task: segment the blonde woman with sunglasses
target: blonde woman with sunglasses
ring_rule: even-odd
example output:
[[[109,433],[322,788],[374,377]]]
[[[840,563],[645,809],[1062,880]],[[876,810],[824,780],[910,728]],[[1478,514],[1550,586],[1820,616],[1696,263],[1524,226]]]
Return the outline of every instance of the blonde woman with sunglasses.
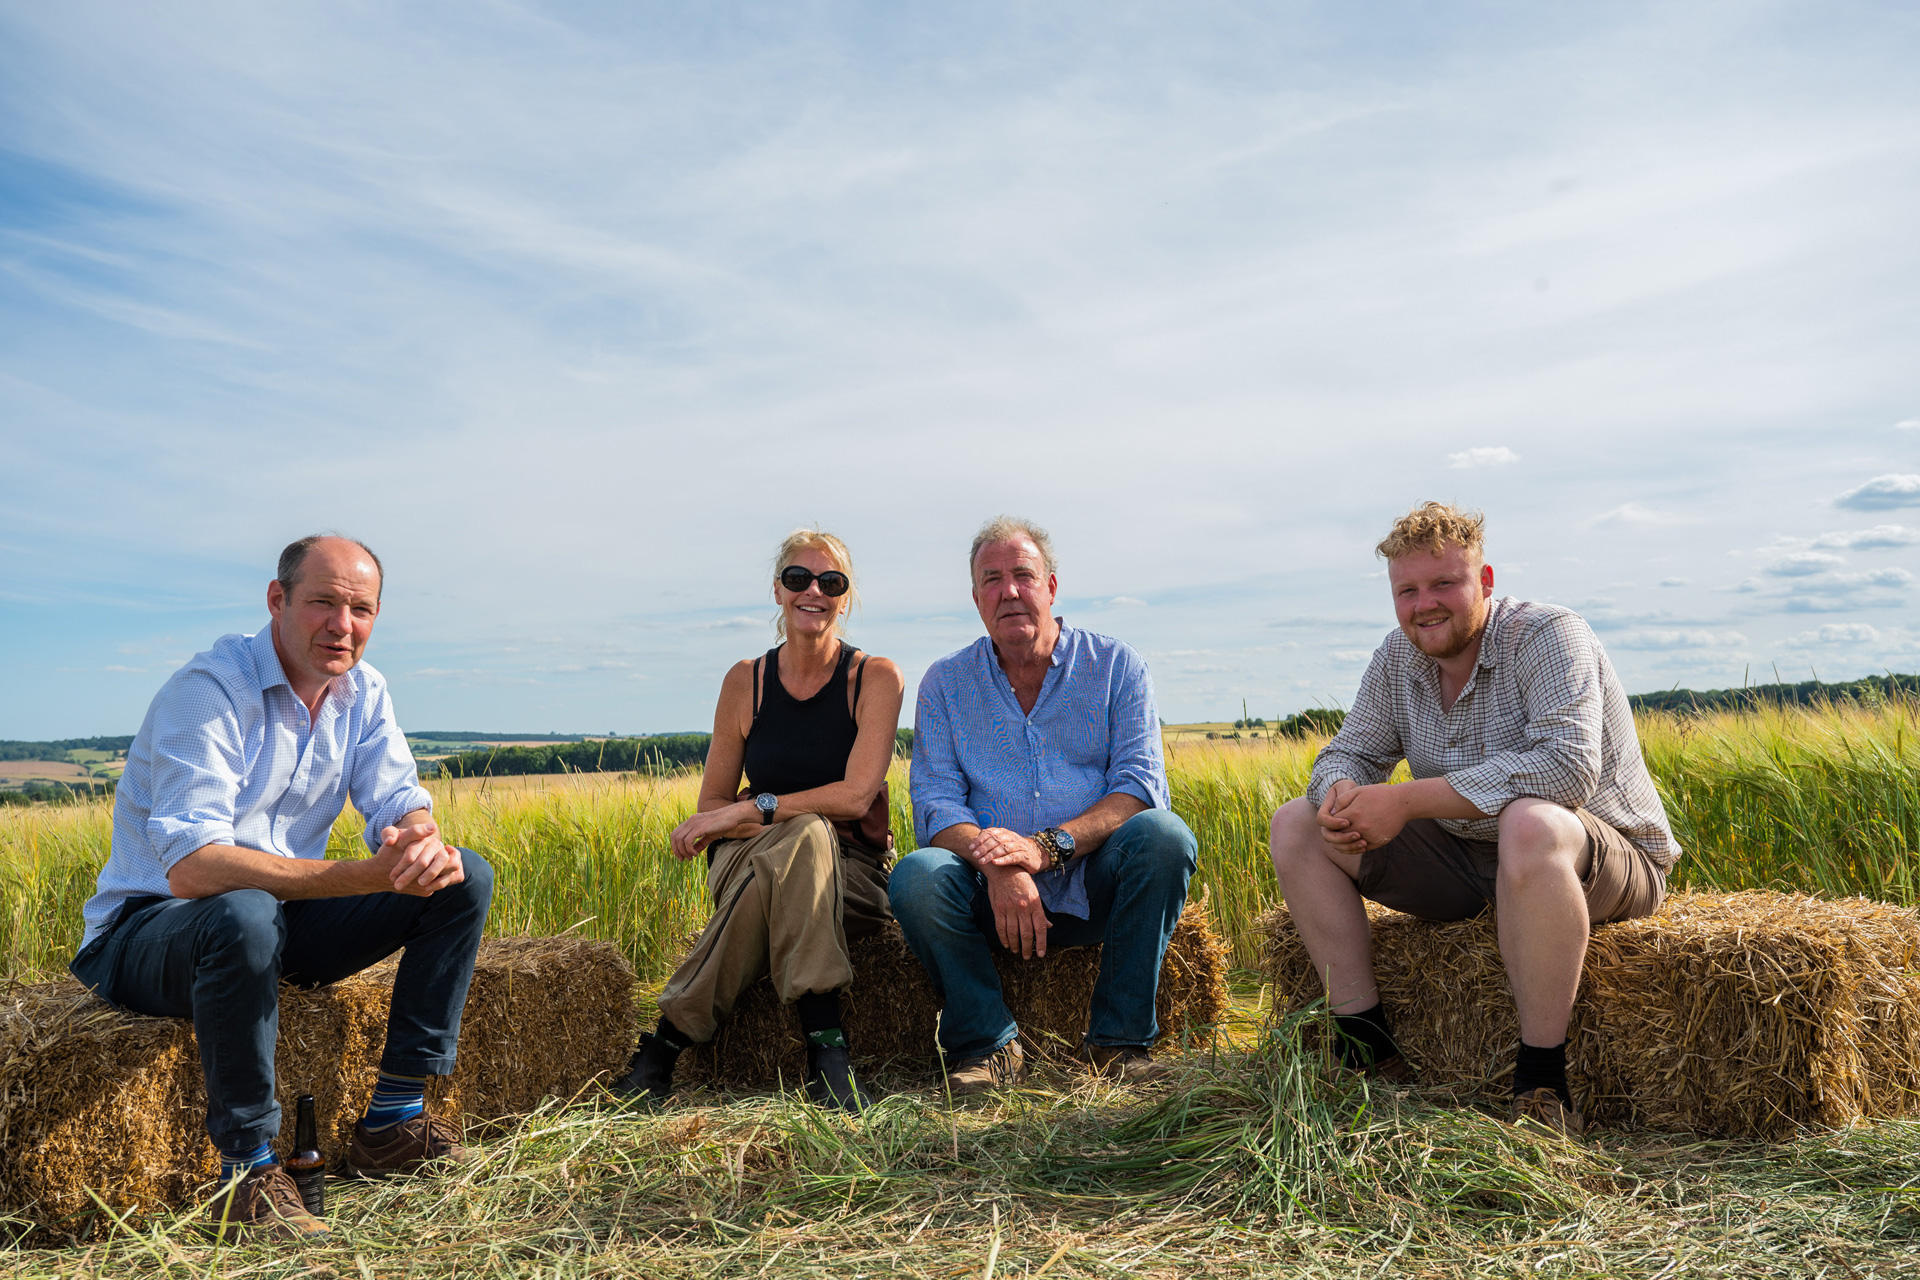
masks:
[[[714,915],[661,993],[659,1028],[644,1035],[616,1092],[655,1104],[669,1097],[678,1052],[713,1038],[744,990],[769,974],[782,1001],[794,1004],[807,1045],[806,1093],[820,1106],[858,1112],[870,1099],[851,1071],[839,993],[852,979],[846,939],[875,933],[888,921],[887,877],[892,851],[885,787],[904,691],[903,675],[893,661],[861,653],[842,637],[842,622],[856,599],[850,555],[840,539],[816,529],[798,529],[784,540],[773,563],[780,643],[763,656],[734,663],[723,681],[696,814],[671,832],[672,853],[683,860],[705,854]]]

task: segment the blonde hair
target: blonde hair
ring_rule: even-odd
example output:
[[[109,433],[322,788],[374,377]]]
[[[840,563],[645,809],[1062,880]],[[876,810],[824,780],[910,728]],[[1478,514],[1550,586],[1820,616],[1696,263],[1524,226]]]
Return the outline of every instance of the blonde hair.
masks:
[[[856,575],[849,551],[841,539],[816,527],[798,527],[780,543],[773,561],[773,573],[776,583],[781,572],[795,562],[800,552],[810,549],[821,551],[834,567],[849,578],[849,590],[840,600],[841,608],[832,625],[837,633],[843,630],[842,622],[859,603]],[[783,641],[785,637],[785,618],[783,609],[774,619],[776,633]]]
[[[1040,553],[1046,573],[1051,576],[1057,574],[1057,562],[1052,542],[1047,531],[1030,521],[1002,514],[984,524],[973,539],[969,554],[969,577],[971,582],[979,553],[988,544],[1011,541],[1022,536],[1029,538]]]
[[[1483,554],[1485,515],[1477,511],[1465,511],[1447,504],[1430,500],[1410,510],[1396,521],[1387,536],[1375,548],[1377,555],[1392,561],[1417,551],[1437,555],[1443,554],[1449,547],[1459,546],[1478,558]]]

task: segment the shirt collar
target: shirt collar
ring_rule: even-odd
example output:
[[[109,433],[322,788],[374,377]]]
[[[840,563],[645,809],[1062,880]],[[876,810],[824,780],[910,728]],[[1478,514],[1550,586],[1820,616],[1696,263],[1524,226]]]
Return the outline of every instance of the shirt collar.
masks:
[[[273,640],[271,620],[255,634],[250,641],[257,684],[262,693],[277,685],[287,687],[291,693],[291,685],[278,656]],[[359,664],[348,672],[332,680],[321,706],[336,700],[342,709],[352,705],[357,700],[357,682],[352,678]]]

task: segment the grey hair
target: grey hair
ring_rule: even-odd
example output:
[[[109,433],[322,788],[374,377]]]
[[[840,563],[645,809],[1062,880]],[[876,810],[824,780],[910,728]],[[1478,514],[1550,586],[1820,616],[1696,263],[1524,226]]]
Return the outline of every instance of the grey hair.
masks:
[[[379,557],[364,542],[336,533],[310,534],[291,543],[280,553],[276,576],[284,593],[291,595],[297,582],[299,572],[309,552],[321,541],[329,539],[341,539],[358,547],[373,561],[378,578],[375,598],[378,602],[384,587],[384,569]]]
[[[969,556],[969,576],[971,581],[979,552],[984,546],[1025,536],[1033,542],[1040,553],[1046,573],[1050,576],[1057,575],[1057,560],[1050,536],[1046,530],[1030,521],[1002,514],[990,520],[981,527],[973,540]]]

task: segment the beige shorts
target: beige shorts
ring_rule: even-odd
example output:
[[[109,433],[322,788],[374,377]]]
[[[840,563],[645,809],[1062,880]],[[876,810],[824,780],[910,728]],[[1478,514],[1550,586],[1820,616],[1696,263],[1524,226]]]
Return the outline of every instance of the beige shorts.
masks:
[[[1363,897],[1422,919],[1449,921],[1474,917],[1495,901],[1498,860],[1498,842],[1472,840],[1450,833],[1436,819],[1412,819],[1396,838],[1363,854],[1356,883]],[[1623,834],[1582,808],[1574,811],[1587,831],[1590,860],[1583,882],[1591,924],[1630,919],[1652,914],[1664,900],[1667,874]]]

